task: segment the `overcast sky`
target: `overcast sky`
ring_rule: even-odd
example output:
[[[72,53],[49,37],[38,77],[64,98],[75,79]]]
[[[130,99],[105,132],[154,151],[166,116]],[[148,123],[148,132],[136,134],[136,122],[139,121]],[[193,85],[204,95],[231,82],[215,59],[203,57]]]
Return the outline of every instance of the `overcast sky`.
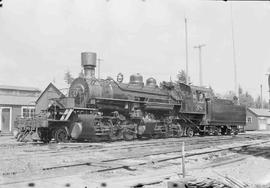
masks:
[[[128,81],[130,74],[140,72],[145,80],[152,75],[159,81],[175,79],[178,70],[185,69],[185,37],[184,18],[188,18],[189,52],[189,73],[193,84],[199,85],[198,50],[194,46],[200,44],[206,44],[202,51],[203,71],[203,81],[205,86],[211,86],[217,93],[224,93],[229,90],[234,90],[233,64],[230,7],[231,2],[204,1],[156,0],[57,0],[3,0],[3,6],[0,10],[0,84],[37,87],[43,89],[54,80],[56,85],[60,88],[66,87],[63,79],[65,71],[70,70],[73,76],[77,76],[81,69],[80,64],[80,52],[85,51],[97,52],[98,56],[104,60],[101,65],[101,76],[105,78],[109,76],[114,77],[120,72],[124,74],[124,81]],[[238,81],[244,90],[249,92],[255,97],[260,94],[260,84],[263,84],[263,96],[268,99],[268,90],[266,73],[270,65],[270,2],[232,2]]]

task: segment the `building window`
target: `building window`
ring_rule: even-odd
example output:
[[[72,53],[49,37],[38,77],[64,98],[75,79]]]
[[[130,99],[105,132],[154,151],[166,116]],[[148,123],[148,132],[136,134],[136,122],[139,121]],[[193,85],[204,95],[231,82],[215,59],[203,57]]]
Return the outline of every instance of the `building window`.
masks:
[[[247,116],[247,123],[251,124],[252,122],[252,117],[251,116]]]
[[[35,111],[35,107],[22,107],[22,108],[21,112],[22,110],[21,115],[23,118],[29,118],[34,117]]]

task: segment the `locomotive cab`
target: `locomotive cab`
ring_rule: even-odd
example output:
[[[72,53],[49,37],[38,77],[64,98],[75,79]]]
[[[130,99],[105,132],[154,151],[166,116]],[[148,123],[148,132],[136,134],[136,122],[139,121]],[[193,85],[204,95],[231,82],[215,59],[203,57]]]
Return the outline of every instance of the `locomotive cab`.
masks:
[[[186,113],[198,113],[205,114],[206,112],[206,102],[211,96],[211,91],[209,88],[193,86],[184,84],[185,83],[179,83],[179,88],[182,94],[183,98],[183,104],[181,110],[181,112]]]

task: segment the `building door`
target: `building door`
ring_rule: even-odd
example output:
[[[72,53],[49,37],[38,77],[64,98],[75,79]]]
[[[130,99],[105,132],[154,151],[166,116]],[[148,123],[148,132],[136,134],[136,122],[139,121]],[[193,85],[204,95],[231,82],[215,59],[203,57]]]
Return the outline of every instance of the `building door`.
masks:
[[[266,130],[267,126],[267,122],[266,119],[258,119],[259,121],[259,130]]]
[[[1,132],[10,132],[11,130],[11,108],[9,107],[2,107],[0,112],[2,113],[0,115],[1,119],[0,123],[1,127],[0,128],[1,128]]]

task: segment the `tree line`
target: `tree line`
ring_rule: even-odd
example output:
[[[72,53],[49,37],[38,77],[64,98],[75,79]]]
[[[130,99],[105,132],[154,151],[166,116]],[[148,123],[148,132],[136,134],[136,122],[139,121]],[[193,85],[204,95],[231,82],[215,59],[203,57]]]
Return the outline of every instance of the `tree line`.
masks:
[[[239,87],[238,94],[239,98],[239,102],[241,105],[245,105],[247,107],[259,108],[263,108],[268,109],[269,107],[267,100],[263,99],[262,104],[261,101],[261,97],[259,94],[255,99],[248,91],[244,91],[242,87],[240,85]],[[214,92],[215,96],[216,96],[219,98],[227,99],[232,100],[236,95],[234,91],[229,91],[224,94],[218,94]],[[186,82],[186,74],[184,70],[178,71],[176,83],[177,82],[187,83]],[[210,88],[212,89],[211,86]]]

